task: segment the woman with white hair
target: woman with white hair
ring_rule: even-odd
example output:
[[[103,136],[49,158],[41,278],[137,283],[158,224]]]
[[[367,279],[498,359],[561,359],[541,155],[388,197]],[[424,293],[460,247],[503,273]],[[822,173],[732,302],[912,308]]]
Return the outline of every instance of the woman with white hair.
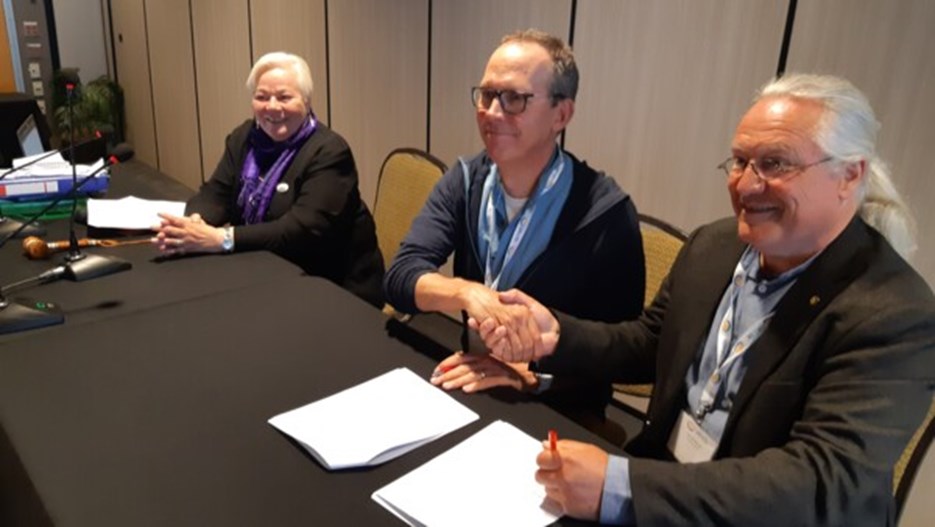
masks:
[[[317,120],[311,106],[312,80],[308,65],[301,57],[276,51],[262,56],[251,69],[246,85],[252,96],[253,118],[240,125],[227,137],[225,151],[212,176],[188,202],[185,218],[164,214],[153,241],[164,254],[225,253],[267,249],[302,267],[307,273],[326,277],[377,306],[382,306],[382,259],[377,244],[373,219],[359,195],[357,171],[351,150],[343,138]]]

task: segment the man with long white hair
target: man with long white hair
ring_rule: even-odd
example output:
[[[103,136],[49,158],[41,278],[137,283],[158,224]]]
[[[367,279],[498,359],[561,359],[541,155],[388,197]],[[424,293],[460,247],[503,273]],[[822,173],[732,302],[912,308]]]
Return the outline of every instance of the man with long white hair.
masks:
[[[549,310],[519,291],[502,293],[501,301],[526,305],[538,324],[540,336],[531,349],[515,349],[503,326],[472,322],[495,353],[507,360],[536,360],[540,371],[592,377],[596,381],[655,382],[654,393],[643,430],[627,447],[630,458],[609,455],[594,445],[561,440],[555,452],[546,447],[538,458],[537,480],[568,515],[611,523],[646,525],[798,525],[873,526],[893,525],[892,468],[931,403],[935,379],[935,300],[924,280],[902,259],[912,248],[911,219],[874,147],[878,123],[866,98],[848,81],[831,76],[789,75],[766,85],[737,127],[730,156],[722,165],[736,217],[701,227],[688,240],[655,299],[638,320],[612,325],[581,321]]]

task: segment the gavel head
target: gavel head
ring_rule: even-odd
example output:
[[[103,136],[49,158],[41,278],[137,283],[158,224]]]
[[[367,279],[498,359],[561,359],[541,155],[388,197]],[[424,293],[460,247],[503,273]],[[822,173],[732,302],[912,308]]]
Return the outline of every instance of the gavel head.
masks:
[[[23,250],[27,258],[35,260],[40,259],[46,259],[50,257],[51,253],[47,243],[43,240],[35,236],[28,236],[23,241]]]

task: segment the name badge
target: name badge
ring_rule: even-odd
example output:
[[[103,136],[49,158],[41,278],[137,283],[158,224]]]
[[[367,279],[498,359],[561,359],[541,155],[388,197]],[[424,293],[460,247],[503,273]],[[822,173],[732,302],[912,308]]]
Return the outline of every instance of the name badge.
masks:
[[[679,416],[675,427],[668,441],[668,448],[675,458],[682,463],[695,463],[708,461],[712,459],[719,443],[710,437],[695,420],[692,416],[682,411]]]
[[[284,182],[279,182],[276,187],[276,191],[279,193],[284,193],[288,191],[289,189],[289,184]]]

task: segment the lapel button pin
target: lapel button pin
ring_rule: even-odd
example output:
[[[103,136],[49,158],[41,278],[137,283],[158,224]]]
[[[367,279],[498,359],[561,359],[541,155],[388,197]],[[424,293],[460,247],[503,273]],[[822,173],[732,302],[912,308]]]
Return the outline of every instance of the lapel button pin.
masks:
[[[816,295],[810,298],[809,302],[810,306],[815,306],[819,304],[820,303],[820,299],[821,298]]]

